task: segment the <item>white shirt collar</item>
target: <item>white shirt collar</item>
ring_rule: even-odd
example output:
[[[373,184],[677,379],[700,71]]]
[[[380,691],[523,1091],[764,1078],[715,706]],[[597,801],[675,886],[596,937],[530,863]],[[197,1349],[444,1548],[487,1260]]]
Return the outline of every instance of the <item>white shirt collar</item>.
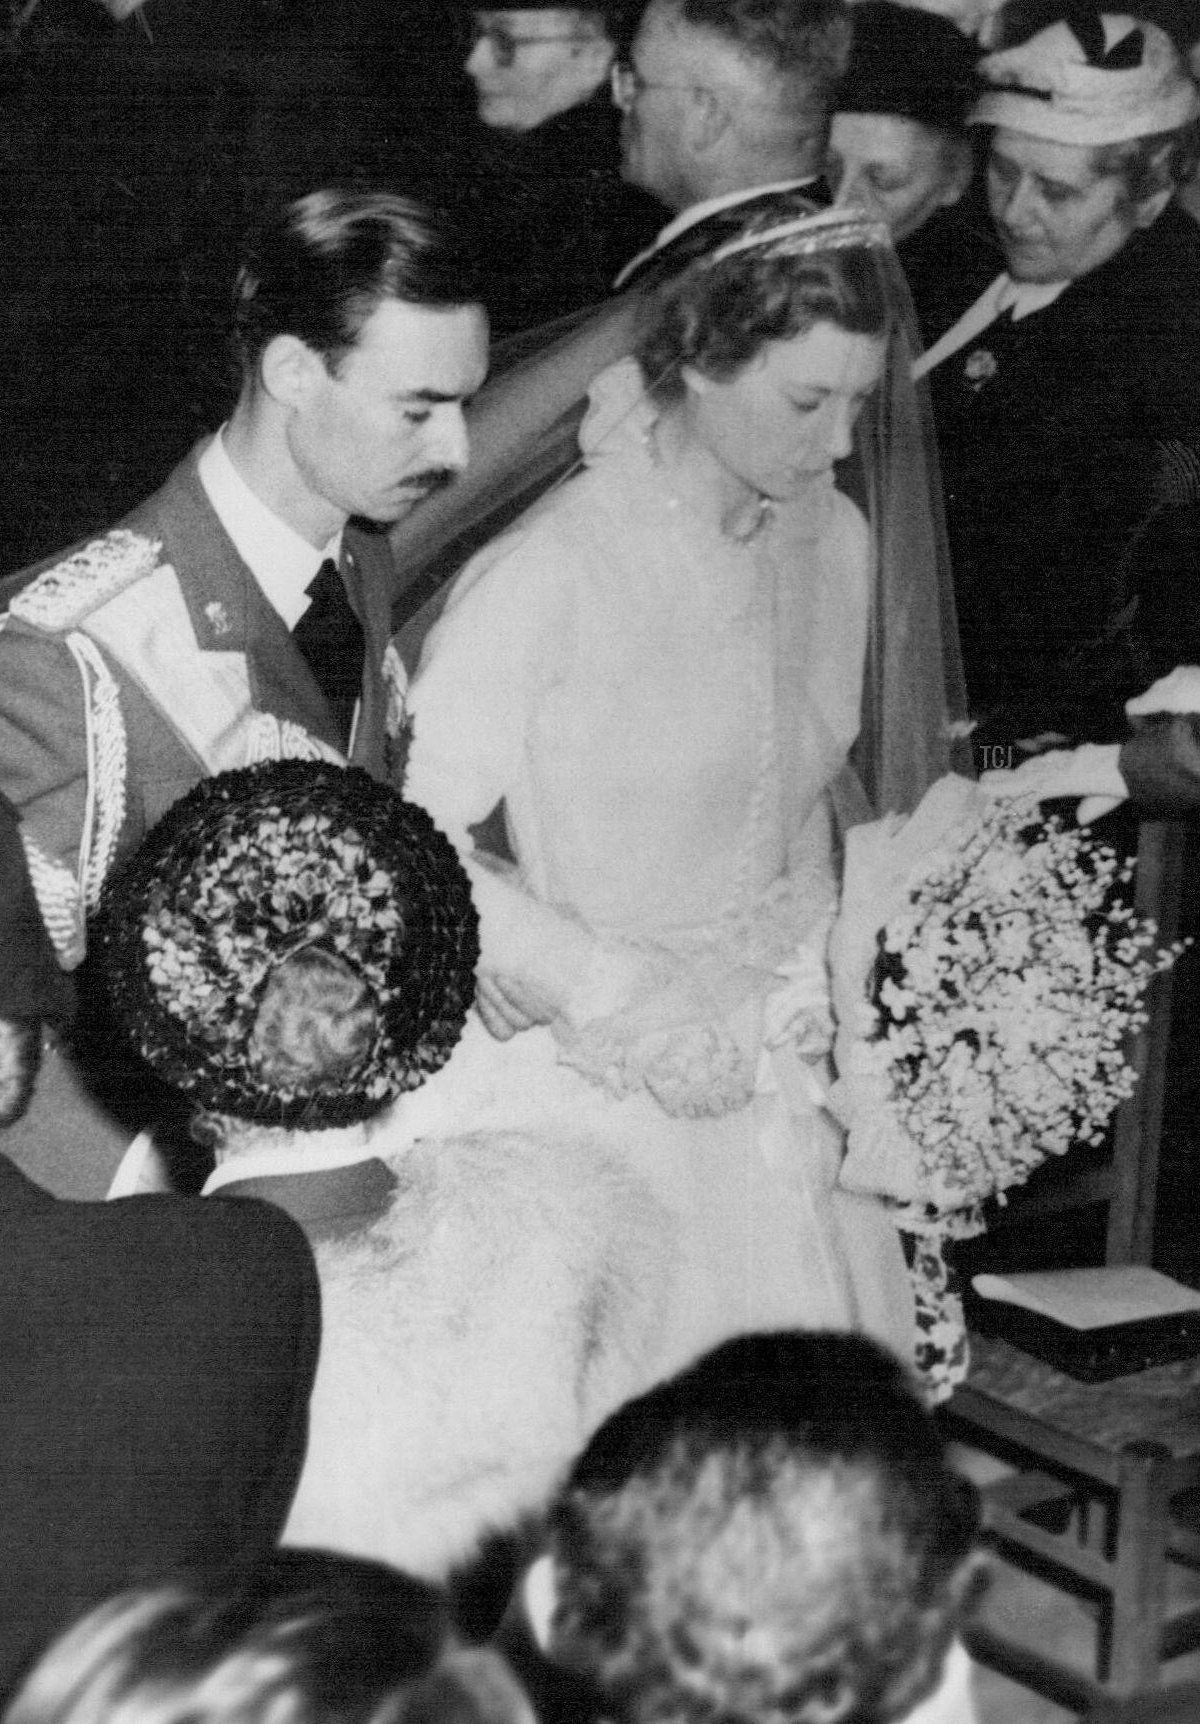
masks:
[[[207,1196],[223,1187],[256,1178],[315,1172],[346,1167],[377,1158],[381,1155],[369,1122],[348,1127],[287,1134],[279,1145],[264,1144],[248,1149],[226,1153],[203,1186],[201,1195]],[[389,1141],[386,1151],[391,1158],[412,1145]]]
[[[809,176],[761,185],[726,193],[691,205],[677,215],[659,232],[651,246],[638,254],[622,267],[614,282],[614,289],[620,289],[631,275],[660,250],[681,234],[710,216],[749,200],[803,188],[814,183],[817,176]]]
[[[913,365],[913,378],[920,378],[958,351],[1010,310],[1015,323],[1050,305],[1070,286],[1070,282],[1030,283],[1015,281],[1006,271],[993,280],[979,297],[962,315]]]
[[[200,455],[198,464],[200,481],[218,519],[265,596],[291,631],[310,606],[306,590],[325,558],[339,559],[342,535],[340,529],[323,549],[315,548],[261,500],[237,470],[224,446],[223,429],[217,432]]]

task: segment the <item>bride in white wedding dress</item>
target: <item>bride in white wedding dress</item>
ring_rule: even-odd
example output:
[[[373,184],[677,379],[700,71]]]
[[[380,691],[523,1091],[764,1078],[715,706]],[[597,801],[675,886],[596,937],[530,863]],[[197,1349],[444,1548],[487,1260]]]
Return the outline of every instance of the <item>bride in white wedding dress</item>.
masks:
[[[662,1362],[665,1371],[730,1334],[784,1326],[863,1328],[912,1359],[914,1306],[896,1230],[881,1205],[837,1188],[841,1136],[823,1105],[830,1028],[823,948],[837,892],[837,823],[876,812],[848,763],[858,744],[878,809],[909,807],[951,761],[944,659],[954,652],[936,586],[936,526],[902,335],[903,294],[885,233],[851,212],[796,213],[794,195],[666,288],[636,353],[596,379],[581,439],[585,467],[467,566],[431,636],[408,698],[412,730],[406,790],[457,841],[472,870],[483,930],[478,1009],[494,1040],[470,1032],[455,1060],[479,1125],[585,1133],[617,1150],[673,1214],[683,1250]],[[495,866],[470,835],[501,804],[513,862]],[[851,457],[849,483],[865,507],[839,489],[834,467]]]

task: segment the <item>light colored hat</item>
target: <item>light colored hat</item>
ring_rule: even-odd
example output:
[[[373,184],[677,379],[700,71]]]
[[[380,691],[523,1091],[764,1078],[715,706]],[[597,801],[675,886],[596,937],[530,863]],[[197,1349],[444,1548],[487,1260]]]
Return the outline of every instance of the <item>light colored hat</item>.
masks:
[[[1120,142],[1181,127],[1200,115],[1200,96],[1167,32],[1152,23],[1121,14],[1086,15],[1082,12],[1070,22],[1059,21],[1019,45],[984,56],[978,68],[987,88],[968,117],[971,123],[1003,126],[1028,135],[1074,145],[1097,145]]]

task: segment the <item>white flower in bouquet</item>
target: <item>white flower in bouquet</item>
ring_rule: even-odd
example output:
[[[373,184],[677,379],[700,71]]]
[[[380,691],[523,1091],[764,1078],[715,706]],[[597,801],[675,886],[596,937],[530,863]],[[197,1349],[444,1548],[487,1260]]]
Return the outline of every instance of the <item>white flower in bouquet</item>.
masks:
[[[831,948],[835,1005],[839,1019],[833,1104],[849,1133],[841,1183],[891,1199],[904,1228],[961,1236],[980,1230],[982,1203],[1023,1182],[1043,1160],[1079,1141],[1098,1143],[1113,1112],[1136,1081],[1123,1052],[1127,1036],[1144,1022],[1143,996],[1154,973],[1172,962],[1178,949],[1158,950],[1154,925],[1136,916],[1117,894],[1132,868],[1084,832],[1041,819],[1032,803],[993,802],[966,780],[949,778],[934,786],[910,820],[874,822],[849,833],[843,903]]]

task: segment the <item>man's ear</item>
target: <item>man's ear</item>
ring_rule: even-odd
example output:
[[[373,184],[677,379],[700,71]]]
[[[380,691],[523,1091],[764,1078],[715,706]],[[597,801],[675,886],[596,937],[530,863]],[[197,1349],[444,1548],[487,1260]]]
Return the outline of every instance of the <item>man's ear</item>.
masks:
[[[703,155],[717,148],[730,131],[734,120],[729,93],[719,88],[699,85],[691,90],[686,125],[688,145],[694,155]]]
[[[260,358],[259,373],[263,388],[270,397],[286,407],[299,407],[306,403],[319,379],[328,375],[323,359],[299,337],[291,334],[282,334],[273,338],[264,349]]]

